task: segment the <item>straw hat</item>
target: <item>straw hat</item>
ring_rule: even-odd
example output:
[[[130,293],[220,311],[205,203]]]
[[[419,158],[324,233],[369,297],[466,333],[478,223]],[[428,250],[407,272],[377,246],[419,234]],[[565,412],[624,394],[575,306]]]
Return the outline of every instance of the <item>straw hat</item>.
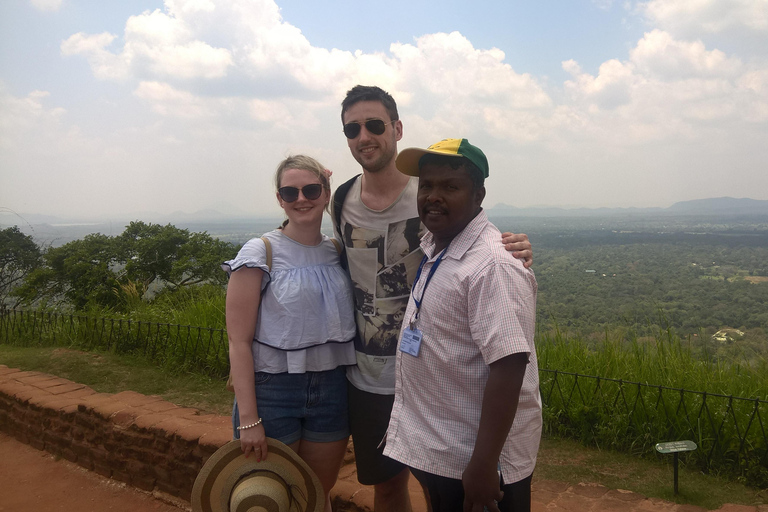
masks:
[[[216,451],[206,462],[195,480],[191,498],[193,512],[322,512],[325,505],[322,484],[306,463],[291,448],[276,440],[267,437],[268,456],[259,463],[253,455],[247,458],[243,455],[239,439],[229,442]]]

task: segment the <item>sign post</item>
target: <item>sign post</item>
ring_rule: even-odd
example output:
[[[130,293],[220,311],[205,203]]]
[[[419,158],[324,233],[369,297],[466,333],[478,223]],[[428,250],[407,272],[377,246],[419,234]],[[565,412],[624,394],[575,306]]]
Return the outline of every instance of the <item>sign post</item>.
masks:
[[[678,461],[679,463],[678,454],[681,452],[693,451],[697,449],[697,446],[695,442],[689,440],[679,441],[656,443],[655,448],[659,453],[664,454],[672,453],[674,457],[674,495],[678,495]]]

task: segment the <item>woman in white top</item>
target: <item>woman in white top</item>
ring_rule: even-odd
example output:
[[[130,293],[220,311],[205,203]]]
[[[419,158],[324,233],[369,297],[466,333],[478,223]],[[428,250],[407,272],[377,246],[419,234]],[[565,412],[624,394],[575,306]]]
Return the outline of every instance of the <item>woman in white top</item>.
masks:
[[[352,288],[347,273],[340,267],[337,246],[320,231],[322,217],[331,197],[329,179],[322,165],[312,158],[299,155],[285,159],[278,167],[275,177],[278,201],[288,219],[282,228],[265,234],[272,248],[271,268],[267,260],[265,242],[260,238],[252,239],[243,246],[235,259],[224,263],[223,267],[230,275],[226,303],[226,324],[229,338],[231,373],[236,395],[233,417],[234,435],[240,440],[244,454],[262,461],[267,455],[266,436],[285,442],[302,457],[319,477],[326,493],[326,510],[330,511],[329,491],[335,484],[348,441],[346,366],[355,363],[354,343],[355,329]]]

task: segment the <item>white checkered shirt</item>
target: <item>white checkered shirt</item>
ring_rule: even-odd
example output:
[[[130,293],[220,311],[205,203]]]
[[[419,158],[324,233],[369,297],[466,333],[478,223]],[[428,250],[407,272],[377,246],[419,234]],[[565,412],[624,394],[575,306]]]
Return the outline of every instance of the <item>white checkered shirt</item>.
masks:
[[[460,479],[472,455],[479,426],[484,389],[489,375],[489,364],[511,354],[524,352],[530,354],[515,418],[498,461],[505,483],[514,483],[532,474],[539,445],[542,421],[537,362],[534,341],[537,284],[533,273],[503,248],[500,231],[488,221],[482,210],[450,244],[424,295],[416,326],[423,334],[418,357],[397,351],[395,401],[386,438],[385,455],[426,472],[449,478]],[[428,233],[420,244],[429,259],[413,289],[403,323],[405,329],[414,318],[416,309],[413,297],[421,298],[429,271],[436,260],[432,234]]]

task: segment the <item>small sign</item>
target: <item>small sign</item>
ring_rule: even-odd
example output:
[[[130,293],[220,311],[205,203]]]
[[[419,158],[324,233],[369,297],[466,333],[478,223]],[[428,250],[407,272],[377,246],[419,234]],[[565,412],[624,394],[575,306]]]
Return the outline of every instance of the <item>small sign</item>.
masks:
[[[655,449],[660,453],[664,454],[669,453],[674,453],[692,451],[696,450],[697,446],[695,442],[688,440],[680,441],[658,443],[655,445]]]

